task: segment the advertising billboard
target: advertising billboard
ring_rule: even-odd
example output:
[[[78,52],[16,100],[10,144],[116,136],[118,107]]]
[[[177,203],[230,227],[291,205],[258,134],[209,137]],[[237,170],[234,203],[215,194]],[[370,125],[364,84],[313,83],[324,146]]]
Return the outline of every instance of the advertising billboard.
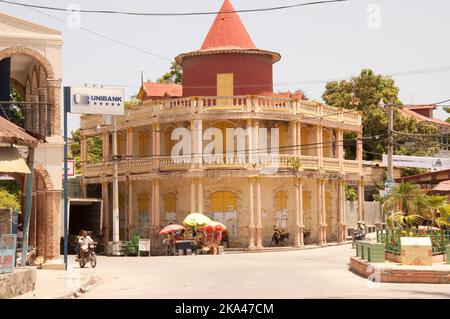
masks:
[[[85,87],[65,87],[65,96],[68,101],[64,101],[69,108],[69,112],[75,114],[89,114],[112,115],[124,115],[124,89],[118,88],[107,88]]]

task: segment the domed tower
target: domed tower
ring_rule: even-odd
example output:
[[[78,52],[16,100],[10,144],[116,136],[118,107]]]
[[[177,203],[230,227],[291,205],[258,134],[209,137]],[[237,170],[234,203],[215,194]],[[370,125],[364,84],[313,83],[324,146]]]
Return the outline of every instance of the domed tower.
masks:
[[[265,92],[273,92],[273,76],[272,65],[281,59],[280,53],[257,49],[241,20],[230,1],[225,0],[202,45],[200,50],[182,54],[176,57],[176,61],[183,66],[183,96],[220,96],[255,95]]]

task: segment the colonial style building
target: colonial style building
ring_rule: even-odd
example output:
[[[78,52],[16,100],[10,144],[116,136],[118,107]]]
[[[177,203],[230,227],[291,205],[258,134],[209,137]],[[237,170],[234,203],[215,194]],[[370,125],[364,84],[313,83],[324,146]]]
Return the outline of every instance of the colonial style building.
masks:
[[[62,173],[61,168],[64,141],[61,136],[60,118],[61,112],[60,92],[61,84],[61,59],[62,37],[60,32],[37,24],[0,13],[0,115],[6,118],[12,120],[13,111],[21,113],[24,119],[22,123],[17,123],[34,136],[40,140],[35,152],[35,168],[31,219],[30,226],[30,244],[37,247],[38,261],[44,261],[43,267],[56,268],[63,266],[59,261],[60,249]],[[22,103],[10,102],[10,91],[12,87],[21,97]],[[14,176],[23,189],[24,200],[26,195],[26,180],[23,176]]]
[[[259,248],[270,244],[273,224],[288,228],[292,245],[299,246],[309,243],[341,242],[345,239],[346,224],[344,209],[346,183],[357,186],[359,194],[359,218],[363,219],[362,133],[361,114],[305,100],[302,94],[273,93],[273,64],[282,59],[279,53],[260,49],[256,47],[229,0],[225,1],[200,49],[179,55],[176,60],[183,68],[182,97],[175,98],[145,99],[141,104],[128,108],[125,115],[117,118],[119,170],[120,239],[128,239],[135,233],[151,238],[159,244],[158,230],[170,222],[181,223],[188,213],[195,212],[206,214],[228,226],[231,245],[237,247]],[[112,128],[99,116],[84,116],[81,121],[82,133],[82,184],[85,189],[90,184],[101,185],[104,207],[103,230],[107,240],[112,238],[111,190],[112,174],[111,139]],[[87,139],[95,136],[103,136],[103,163],[88,164]],[[356,157],[352,159],[345,158],[343,146],[343,132],[355,132],[357,137]],[[177,128],[190,132],[190,140],[184,142],[189,155],[171,154],[175,144],[179,143]],[[245,133],[244,150],[239,151],[239,140],[229,128],[239,129]],[[143,96],[154,96],[149,85],[141,89]],[[212,139],[216,146],[210,155],[205,155],[210,148]],[[271,134],[273,128],[278,128],[278,137]],[[222,143],[223,148],[217,147],[218,137]],[[312,234],[304,238],[305,229]],[[267,136],[261,128],[269,129]],[[226,149],[235,151],[224,155]],[[277,145],[279,154],[273,152]]]

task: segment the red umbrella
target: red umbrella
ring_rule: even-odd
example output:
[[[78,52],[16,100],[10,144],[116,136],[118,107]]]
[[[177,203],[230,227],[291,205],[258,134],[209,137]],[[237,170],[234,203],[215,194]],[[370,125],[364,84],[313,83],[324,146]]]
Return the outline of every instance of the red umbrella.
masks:
[[[175,224],[171,224],[162,229],[159,234],[168,234],[182,230],[183,230],[187,229],[183,226]]]
[[[208,231],[212,232],[216,230],[222,231],[222,232],[227,230],[227,227],[221,223],[214,221],[211,222],[211,223],[202,227],[201,226],[201,230]]]

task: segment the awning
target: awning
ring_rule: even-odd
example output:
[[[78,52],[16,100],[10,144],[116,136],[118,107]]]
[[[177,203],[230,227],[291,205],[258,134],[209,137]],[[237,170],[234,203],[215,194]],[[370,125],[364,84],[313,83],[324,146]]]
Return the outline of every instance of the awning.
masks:
[[[29,174],[31,173],[25,161],[21,156],[17,149],[14,147],[0,147],[0,173],[18,173]]]

